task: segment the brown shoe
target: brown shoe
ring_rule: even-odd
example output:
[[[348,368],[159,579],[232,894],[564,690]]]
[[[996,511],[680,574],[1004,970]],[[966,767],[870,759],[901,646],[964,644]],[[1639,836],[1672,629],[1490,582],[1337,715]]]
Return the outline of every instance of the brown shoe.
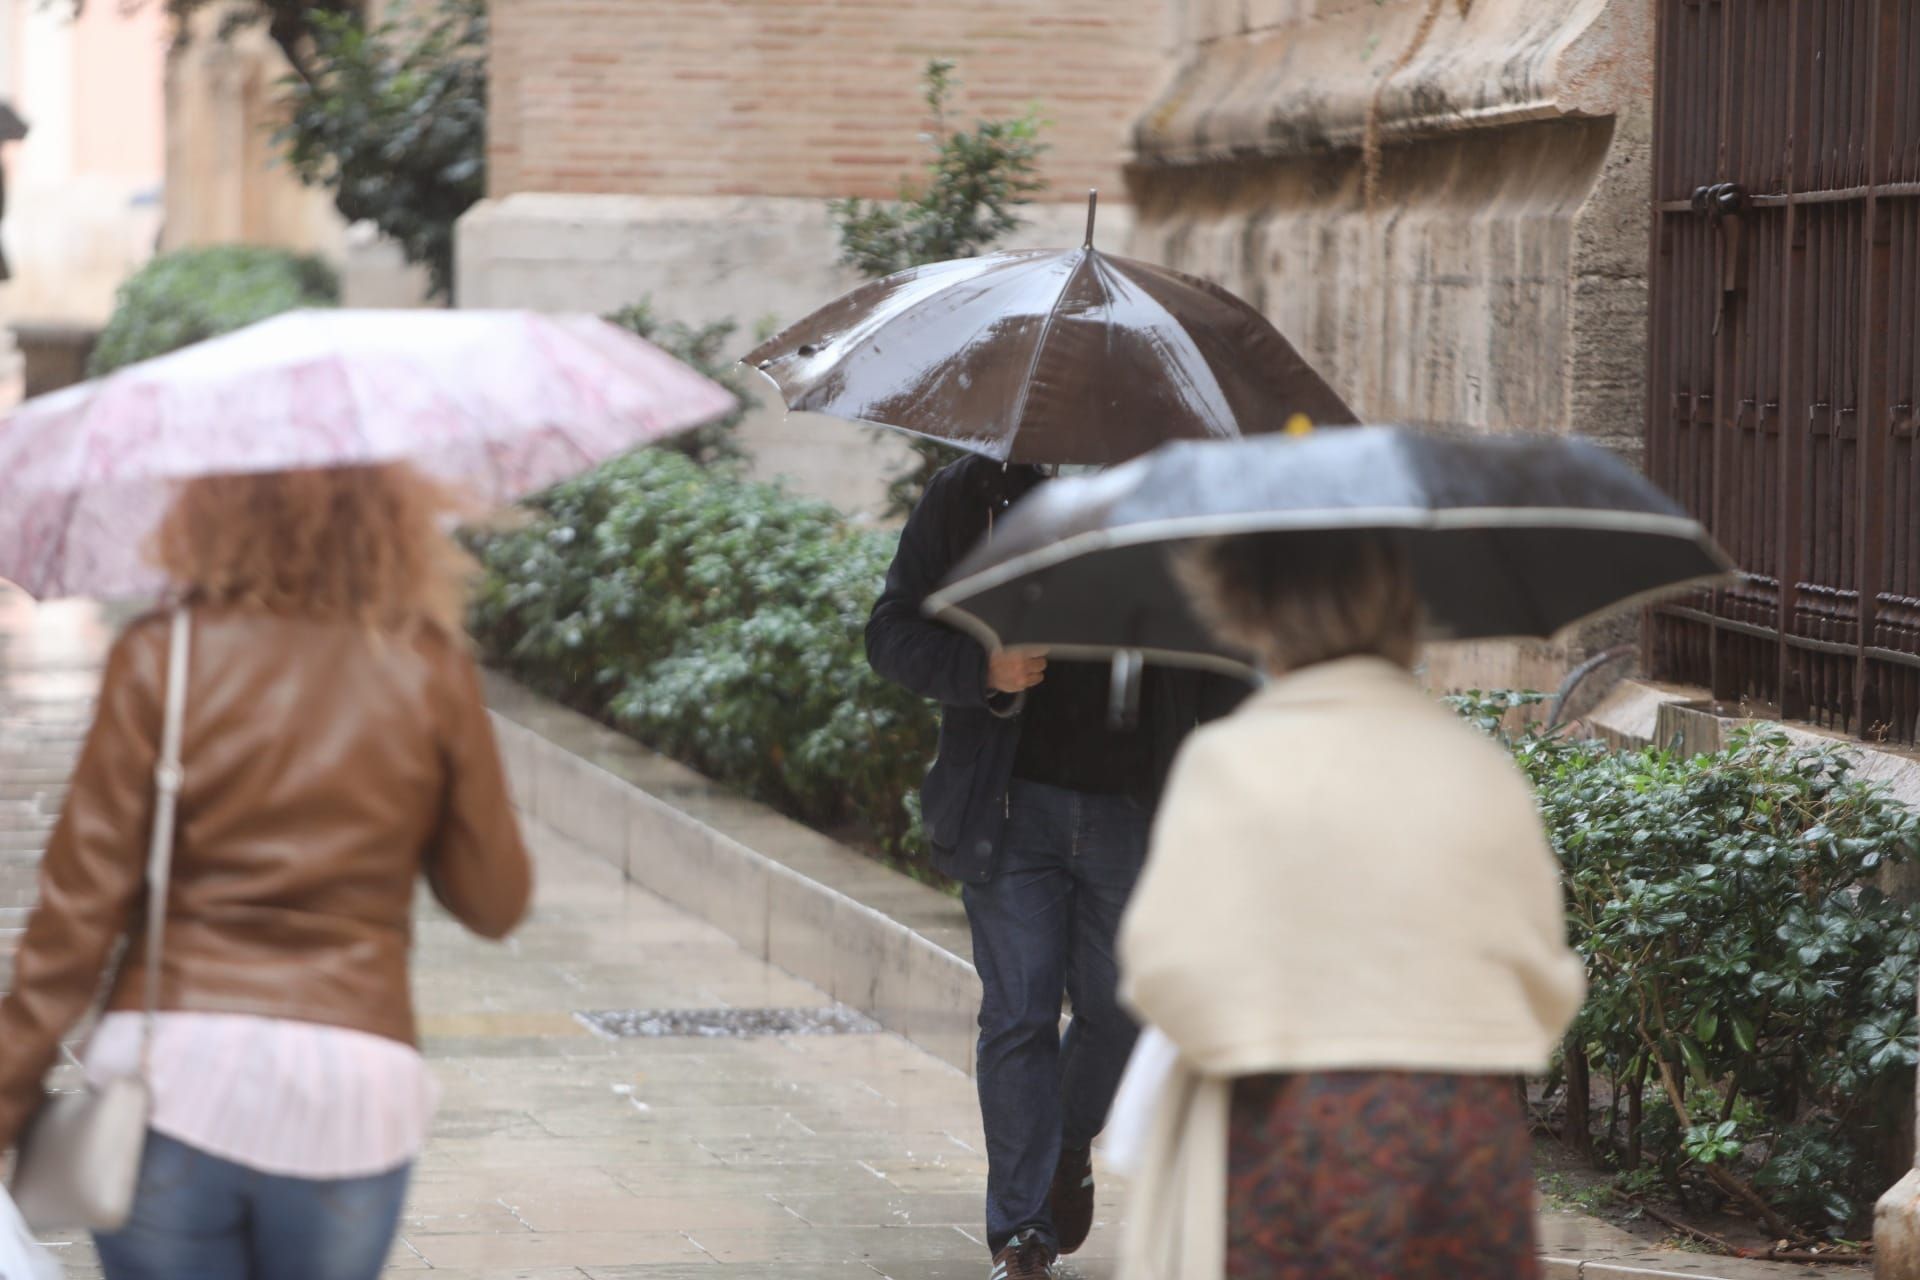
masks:
[[[1045,1239],[1035,1230],[1031,1229],[1017,1236],[996,1254],[989,1280],[1052,1280],[1055,1276],[1053,1252]]]
[[[1090,1233],[1095,1214],[1095,1189],[1090,1149],[1063,1149],[1053,1178],[1049,1195],[1049,1210],[1062,1255],[1073,1254],[1084,1244]]]

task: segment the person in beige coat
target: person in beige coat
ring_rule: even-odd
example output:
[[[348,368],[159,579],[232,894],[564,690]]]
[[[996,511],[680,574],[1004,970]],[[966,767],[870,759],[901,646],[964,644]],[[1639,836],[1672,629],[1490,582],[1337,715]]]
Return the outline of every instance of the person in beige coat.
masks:
[[[1420,613],[1406,552],[1387,534],[1248,535],[1202,544],[1182,565],[1195,604],[1223,636],[1260,655],[1272,680],[1233,715],[1197,732],[1178,759],[1155,830],[1148,864],[1120,931],[1124,999],[1156,1036],[1142,1051],[1122,1096],[1137,1131],[1125,1280],[1376,1280],[1524,1280],[1537,1274],[1530,1140],[1512,1078],[1543,1069],[1584,996],[1584,970],[1567,944],[1558,871],[1526,780],[1502,751],[1425,693],[1412,675]]]

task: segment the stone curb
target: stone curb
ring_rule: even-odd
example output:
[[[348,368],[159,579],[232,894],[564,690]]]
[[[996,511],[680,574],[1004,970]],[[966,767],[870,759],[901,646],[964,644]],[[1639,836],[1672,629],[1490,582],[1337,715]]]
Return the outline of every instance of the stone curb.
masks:
[[[628,880],[721,929],[750,953],[808,982],[961,1070],[972,1073],[978,986],[964,910],[957,900],[867,858],[496,674],[487,675],[487,692],[516,804],[521,812],[624,872]],[[1815,1268],[1656,1250],[1604,1223],[1571,1213],[1543,1214],[1543,1280],[1822,1280],[1833,1277],[1867,1280],[1869,1272],[1852,1268]]]
[[[1654,1265],[1640,1266],[1628,1261],[1597,1259],[1584,1260],[1549,1256],[1542,1257],[1542,1280],[1740,1280],[1838,1280],[1842,1277],[1871,1280],[1871,1270],[1855,1267],[1820,1267],[1788,1263],[1741,1260],[1708,1255],[1648,1251],[1633,1257]]]
[[[522,812],[623,871],[631,881],[720,928],[752,954],[807,981],[948,1063],[972,1074],[978,984],[964,912],[958,900],[877,863],[590,720],[489,674],[488,694],[517,806]]]

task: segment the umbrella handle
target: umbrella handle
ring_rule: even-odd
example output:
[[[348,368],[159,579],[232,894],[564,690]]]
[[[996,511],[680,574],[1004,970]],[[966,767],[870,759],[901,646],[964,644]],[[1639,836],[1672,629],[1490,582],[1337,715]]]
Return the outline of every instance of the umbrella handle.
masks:
[[[1108,716],[1109,726],[1116,730],[1130,729],[1137,725],[1144,663],[1141,653],[1136,650],[1120,650],[1115,652],[1112,660]]]
[[[1603,668],[1632,655],[1637,649],[1636,645],[1628,644],[1614,647],[1592,656],[1571,671],[1564,679],[1556,694],[1551,700],[1546,729],[1550,734],[1560,728],[1574,694],[1587,679]]]

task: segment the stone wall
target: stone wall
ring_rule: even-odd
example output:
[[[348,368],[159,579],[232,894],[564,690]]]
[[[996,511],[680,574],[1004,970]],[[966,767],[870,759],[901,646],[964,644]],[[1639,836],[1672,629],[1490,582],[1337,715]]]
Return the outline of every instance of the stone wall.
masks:
[[[1131,181],[1138,209],[1133,252],[1216,279],[1259,305],[1367,419],[1584,435],[1637,458],[1643,431],[1652,0],[1435,0],[1438,17],[1421,38],[1430,0],[1190,0],[1178,10],[1180,63],[1167,88],[1139,119]],[[1565,665],[1565,649],[1479,645],[1432,655],[1436,683],[1550,684]],[[1370,208],[1364,194],[1363,140],[1374,111],[1382,144],[1378,191]],[[1631,618],[1573,647],[1617,639]]]
[[[493,35],[490,185],[495,196],[527,191],[665,196],[888,196],[924,155],[916,134],[927,124],[919,74],[929,58],[954,58],[962,85],[956,104],[965,117],[1017,115],[1037,101],[1049,122],[1048,178],[1063,189],[1117,185],[1131,117],[1153,91],[1163,70],[1164,22],[1155,4],[1093,0],[870,0],[856,4],[798,0],[492,0]]]
[[[1016,116],[1037,103],[1045,119],[1043,173],[1050,189],[1013,245],[1078,244],[1087,186],[1103,187],[1102,243],[1123,246],[1129,221],[1122,174],[1132,119],[1165,78],[1168,24],[1157,6],[1093,0],[879,0],[855,5],[789,0],[494,0],[489,199],[461,223],[457,291],[461,304],[602,312],[649,297],[661,317],[699,323],[727,317],[740,323],[742,353],[761,329],[794,321],[859,281],[841,265],[826,202],[850,195],[887,198],[921,174],[929,154],[920,73],[933,57],[959,63],[951,127],[966,128],[977,118]],[[763,408],[742,428],[757,472],[857,512],[878,512],[889,476],[905,463],[906,446],[891,434]]]

